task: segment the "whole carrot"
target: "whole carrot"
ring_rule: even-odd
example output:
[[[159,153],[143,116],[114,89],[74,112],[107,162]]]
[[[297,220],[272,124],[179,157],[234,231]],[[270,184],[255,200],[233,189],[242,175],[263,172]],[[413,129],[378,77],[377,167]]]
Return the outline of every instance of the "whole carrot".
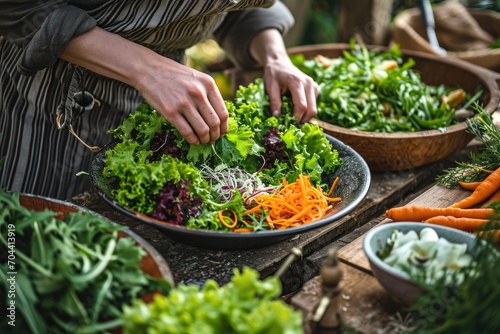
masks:
[[[461,187],[462,188],[468,190],[474,190],[480,185],[482,181],[470,182],[468,182],[458,181],[458,183]]]
[[[460,217],[448,216],[436,216],[425,220],[426,223],[444,226],[455,228],[464,231],[469,232],[473,232],[489,221],[488,219],[481,219]]]
[[[496,193],[491,196],[481,207],[487,207],[492,203],[496,201],[500,201],[500,188]]]
[[[485,208],[465,209],[446,207],[448,208],[439,208],[424,206],[403,206],[401,207],[392,208],[386,211],[386,216],[394,221],[422,221],[437,216],[447,216],[462,217],[480,219],[486,219],[494,213],[493,208]]]
[[[475,190],[469,196],[458,202],[454,203],[451,207],[458,208],[469,208],[487,199],[500,189],[500,168],[497,169],[487,176]]]

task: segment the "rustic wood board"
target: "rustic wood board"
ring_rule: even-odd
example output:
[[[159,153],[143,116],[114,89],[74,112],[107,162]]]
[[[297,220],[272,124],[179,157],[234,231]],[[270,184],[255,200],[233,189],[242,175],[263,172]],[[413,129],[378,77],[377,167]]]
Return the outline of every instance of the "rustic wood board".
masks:
[[[425,192],[413,200],[407,203],[406,205],[419,205],[437,207],[446,207],[466,197],[471,192],[460,189],[449,189],[440,185],[435,185]],[[339,259],[357,268],[366,272],[371,273],[370,266],[362,248],[362,243],[364,236],[364,234],[346,246],[340,249],[338,253]],[[381,224],[390,223],[393,221],[389,219],[385,219],[379,223]]]

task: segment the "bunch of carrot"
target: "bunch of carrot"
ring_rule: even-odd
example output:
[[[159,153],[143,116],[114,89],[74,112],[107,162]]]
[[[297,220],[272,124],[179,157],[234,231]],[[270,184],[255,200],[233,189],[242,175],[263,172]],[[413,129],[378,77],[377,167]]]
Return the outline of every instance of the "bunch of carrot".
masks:
[[[263,211],[266,215],[265,219],[268,225],[272,229],[283,229],[295,226],[306,224],[324,217],[331,208],[333,203],[342,201],[340,197],[330,197],[339,179],[335,179],[328,193],[325,193],[320,186],[315,186],[311,184],[309,176],[303,175],[299,175],[295,182],[289,183],[284,179],[281,185],[276,188],[272,194],[264,193],[258,195],[253,198],[254,206],[243,213],[243,217],[253,214],[258,220]]]
[[[464,189],[473,190],[470,195],[448,207],[443,208],[439,208],[424,206],[406,206],[393,208],[386,211],[386,216],[394,221],[419,221],[456,228],[468,232],[475,232],[484,236],[493,237],[495,241],[500,242],[500,229],[496,228],[491,230],[486,233],[482,231],[492,219],[495,213],[495,209],[487,207],[494,201],[500,201],[500,167],[491,172],[483,181],[470,183],[458,182]]]

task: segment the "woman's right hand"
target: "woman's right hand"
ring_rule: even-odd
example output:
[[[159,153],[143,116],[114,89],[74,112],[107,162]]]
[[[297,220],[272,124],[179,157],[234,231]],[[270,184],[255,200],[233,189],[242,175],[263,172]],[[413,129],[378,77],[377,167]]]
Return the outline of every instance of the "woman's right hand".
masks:
[[[178,63],[169,59],[163,58],[151,63],[146,75],[137,81],[141,82],[139,89],[145,100],[179,131],[182,136],[191,144],[202,144],[214,142],[228,131],[228,112],[219,90],[211,76]]]
[[[178,63],[162,56],[145,47],[127,40],[117,35],[97,27],[71,40],[61,54],[60,58],[104,76],[121,81],[138,89],[147,102],[179,131],[182,136],[191,144],[204,144],[213,142],[226,133],[228,128],[228,112],[220,92],[213,79],[208,75]]]

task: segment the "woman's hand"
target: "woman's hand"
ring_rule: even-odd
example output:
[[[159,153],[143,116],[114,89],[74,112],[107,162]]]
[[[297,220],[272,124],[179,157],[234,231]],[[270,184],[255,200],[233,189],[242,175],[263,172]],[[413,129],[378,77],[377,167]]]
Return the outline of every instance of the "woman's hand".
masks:
[[[228,112],[220,92],[213,79],[208,75],[177,63],[169,59],[162,58],[150,63],[150,67],[143,79],[139,80],[140,84],[138,88],[145,100],[179,131],[182,136],[191,144],[202,144],[214,142],[228,131]]]
[[[213,142],[226,133],[228,128],[228,113],[221,95],[213,79],[208,75],[195,70],[160,55],[147,48],[99,28],[95,28],[71,40],[61,54],[60,58],[88,69],[96,73],[121,81],[138,89],[146,101],[179,131],[182,136],[191,144],[203,144]]]
[[[253,38],[250,47],[250,51],[252,55],[263,67],[264,71],[263,78],[266,90],[270,98],[270,105],[273,115],[278,115],[281,111],[282,95],[288,92],[290,93],[294,106],[294,115],[299,123],[305,123],[312,119],[317,113],[316,99],[319,92],[318,86],[316,82],[293,65],[287,53],[281,34],[276,29],[271,29],[262,31]]]

